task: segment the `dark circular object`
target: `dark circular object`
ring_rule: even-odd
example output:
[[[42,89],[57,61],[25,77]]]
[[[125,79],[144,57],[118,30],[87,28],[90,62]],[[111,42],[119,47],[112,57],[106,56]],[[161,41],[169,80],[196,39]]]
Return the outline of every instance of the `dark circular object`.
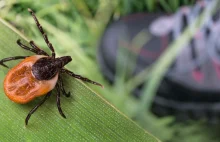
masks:
[[[220,20],[215,18],[215,21],[207,22],[209,23],[196,33],[192,40],[186,45],[177,57],[175,61],[168,71],[161,83],[153,102],[152,112],[160,116],[175,115],[177,118],[182,120],[187,119],[201,119],[205,118],[211,121],[220,114],[220,64],[214,61],[212,56],[210,56],[209,52],[215,53],[215,55],[220,55],[214,48],[208,48],[206,43],[213,34],[211,25],[209,24]],[[161,13],[151,14],[141,13],[128,15],[110,24],[106,29],[101,39],[98,51],[98,59],[102,72],[110,82],[114,83],[119,47],[123,45],[124,51],[131,53],[131,54],[138,53],[136,64],[133,70],[128,71],[133,75],[138,73],[155,62],[162,53],[167,49],[168,45],[180,35],[190,22],[188,17],[193,15],[196,16],[204,10],[204,5],[197,4],[194,8],[185,7],[172,16]],[[147,31],[150,35],[148,41],[140,48],[139,53],[131,49],[131,42],[141,31]],[[141,86],[134,91],[134,96],[139,96],[141,93]],[[122,56],[129,66],[132,62],[130,57]],[[169,22],[161,20],[161,18],[166,18],[172,22],[176,23],[169,27]],[[162,27],[158,30],[158,25]],[[158,23],[158,18],[161,23]],[[175,18],[173,20],[170,16]],[[211,17],[209,20],[214,18]]]

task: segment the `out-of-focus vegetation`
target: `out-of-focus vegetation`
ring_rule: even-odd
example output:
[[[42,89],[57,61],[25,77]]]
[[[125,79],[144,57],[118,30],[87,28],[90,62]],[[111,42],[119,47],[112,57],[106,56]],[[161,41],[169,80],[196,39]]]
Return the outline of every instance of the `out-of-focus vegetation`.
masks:
[[[181,5],[190,5],[196,2],[192,0],[58,0],[48,1],[40,0],[36,1],[26,0],[12,0],[8,1],[4,0],[0,0],[0,17],[8,21],[26,35],[30,39],[35,41],[38,45],[46,50],[48,50],[32,18],[28,12],[27,8],[34,10],[45,31],[47,32],[50,40],[53,44],[56,50],[58,56],[65,55],[71,55],[73,59],[71,63],[71,70],[77,73],[102,83],[105,87],[105,89],[101,89],[93,85],[89,85],[92,89],[101,94],[110,102],[129,117],[136,119],[141,126],[151,132],[156,136],[163,141],[208,141],[216,135],[208,130],[213,131],[218,128],[212,129],[201,122],[188,122],[186,125],[181,123],[175,123],[172,116],[164,118],[157,118],[148,111],[142,113],[145,115],[137,115],[137,110],[145,110],[145,106],[141,105],[142,101],[135,98],[131,95],[132,90],[131,87],[134,88],[144,82],[146,79],[137,80],[144,77],[147,74],[143,74],[135,77],[126,82],[122,81],[118,81],[113,85],[109,84],[103,77],[96,60],[96,53],[100,38],[107,24],[116,19],[127,14],[138,12],[153,12],[162,11],[171,13],[176,11]]]

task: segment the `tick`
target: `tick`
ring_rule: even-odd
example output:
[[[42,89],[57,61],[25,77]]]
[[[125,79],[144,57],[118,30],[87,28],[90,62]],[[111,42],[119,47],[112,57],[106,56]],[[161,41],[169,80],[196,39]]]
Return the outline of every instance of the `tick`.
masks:
[[[30,9],[28,9],[33,18],[47,45],[52,52],[51,56],[46,52],[38,47],[32,40],[29,43],[31,47],[25,46],[27,45],[22,44],[20,40],[17,40],[17,44],[22,48],[30,51],[36,54],[32,56],[18,56],[5,58],[0,61],[0,65],[8,68],[9,67],[3,63],[12,60],[24,59],[20,63],[11,69],[7,74],[4,80],[4,89],[5,93],[8,98],[16,103],[25,104],[31,101],[37,97],[44,96],[43,100],[36,105],[28,114],[25,120],[26,126],[31,116],[51,95],[52,89],[56,88],[57,92],[56,98],[57,107],[59,112],[62,117],[66,118],[61,108],[60,101],[60,95],[61,93],[67,97],[70,97],[70,92],[67,93],[64,88],[63,82],[61,74],[66,74],[70,76],[81,80],[87,82],[103,87],[102,85],[96,82],[89,79],[76,74],[64,68],[65,65],[69,63],[72,59],[70,56],[65,56],[56,58],[56,54],[53,46],[48,39],[47,35],[44,31],[33,11]]]

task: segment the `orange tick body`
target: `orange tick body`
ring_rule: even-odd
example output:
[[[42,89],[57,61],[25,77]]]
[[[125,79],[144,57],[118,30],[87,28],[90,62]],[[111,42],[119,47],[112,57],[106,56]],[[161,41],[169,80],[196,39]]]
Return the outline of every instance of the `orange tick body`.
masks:
[[[10,70],[5,78],[4,83],[4,89],[5,93],[9,99],[17,103],[24,104],[29,102],[35,98],[40,96],[45,95],[54,88],[57,82],[58,78],[58,74],[57,72],[56,76],[49,80],[40,80],[36,79],[32,72],[32,67],[37,60],[45,56],[40,55],[36,55],[34,56],[28,57],[26,58],[16,66],[14,67]]]
[[[53,45],[49,41],[47,36],[39,22],[34,13],[30,8],[28,10],[34,19],[36,24],[52,54],[51,56],[46,52],[38,47],[33,41],[30,41],[31,48],[21,43],[20,40],[17,40],[17,44],[24,49],[30,51],[38,55],[28,56],[18,56],[5,58],[0,61],[0,65],[8,68],[9,67],[3,63],[12,60],[24,59],[20,63],[11,69],[6,76],[4,82],[4,90],[7,97],[11,100],[17,103],[23,104],[27,103],[31,101],[36,97],[45,96],[42,101],[33,108],[28,114],[25,120],[26,126],[31,116],[51,95],[52,89],[56,88],[57,92],[57,107],[60,114],[65,118],[66,118],[61,108],[60,99],[60,95],[61,93],[67,97],[69,97],[71,93],[66,93],[63,83],[62,78],[60,74],[66,74],[70,76],[81,80],[87,82],[103,87],[102,85],[89,79],[76,74],[64,68],[64,66],[73,59],[69,56],[65,56],[57,58],[55,52]]]

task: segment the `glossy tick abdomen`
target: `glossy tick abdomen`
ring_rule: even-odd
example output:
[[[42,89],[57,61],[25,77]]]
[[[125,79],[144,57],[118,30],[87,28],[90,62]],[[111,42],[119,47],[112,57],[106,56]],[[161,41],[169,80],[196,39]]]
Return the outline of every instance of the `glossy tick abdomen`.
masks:
[[[40,96],[45,95],[54,88],[57,82],[58,78],[58,72],[52,79],[48,80],[39,80],[35,78],[32,72],[32,67],[36,61],[40,59],[46,57],[42,55],[33,55],[35,56],[28,57],[26,58],[16,66],[11,69],[8,73],[4,81],[4,89],[6,94],[9,99],[17,103],[19,103],[24,104],[29,102],[35,98]]]

